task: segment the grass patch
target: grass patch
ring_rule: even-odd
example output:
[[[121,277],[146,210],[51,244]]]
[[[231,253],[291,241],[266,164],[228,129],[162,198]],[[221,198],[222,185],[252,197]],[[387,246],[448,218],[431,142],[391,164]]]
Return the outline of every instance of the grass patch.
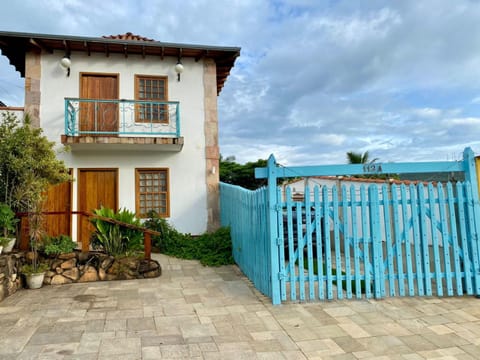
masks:
[[[202,265],[209,266],[217,266],[234,264],[232,252],[232,243],[230,235],[230,229],[225,227],[211,233],[205,233],[199,236],[195,236],[181,233],[174,228],[164,219],[159,217],[154,213],[150,213],[148,218],[144,224],[147,228],[160,232],[162,236],[153,236],[154,246],[158,248],[161,253],[178,258],[194,260],[199,260]]]
[[[337,271],[336,268],[332,268],[332,271],[331,271],[333,279],[333,284],[337,286],[338,287],[336,275],[337,275]],[[360,292],[365,295],[366,291],[365,280],[360,280]],[[356,294],[357,292],[356,282],[355,280],[351,280],[351,285],[352,293]],[[313,273],[318,276],[318,266],[316,261],[314,261],[313,264]],[[347,289],[347,280],[342,280],[342,288],[345,292]],[[325,263],[323,263],[323,275],[326,276],[327,272],[327,268]],[[304,259],[304,268],[308,270],[308,259]],[[346,273],[343,271],[341,271],[341,275],[346,276]],[[371,290],[371,286],[370,284],[370,288]]]

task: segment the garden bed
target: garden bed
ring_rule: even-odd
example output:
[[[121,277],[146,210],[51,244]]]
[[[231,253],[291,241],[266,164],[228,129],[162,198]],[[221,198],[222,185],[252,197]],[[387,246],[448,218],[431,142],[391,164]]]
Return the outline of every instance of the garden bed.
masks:
[[[161,267],[157,260],[148,260],[137,257],[113,257],[101,252],[87,252],[76,251],[69,253],[61,254],[55,257],[47,257],[41,256],[40,261],[49,264],[49,269],[45,274],[44,285],[57,285],[83,282],[121,280],[151,278],[157,277],[161,275]],[[20,288],[24,287],[24,281],[18,272],[21,266],[26,263],[31,261],[34,253],[26,252],[15,252],[0,255],[0,301],[14,293]]]

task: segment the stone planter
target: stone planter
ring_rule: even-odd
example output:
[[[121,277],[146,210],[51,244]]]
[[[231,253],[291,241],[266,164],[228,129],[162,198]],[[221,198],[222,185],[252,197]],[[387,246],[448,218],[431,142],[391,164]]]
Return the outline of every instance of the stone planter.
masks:
[[[24,274],[25,276],[27,287],[30,289],[37,289],[42,287],[45,274],[43,271],[42,273]]]
[[[8,244],[3,248],[3,252],[8,253],[6,252],[10,252],[12,251],[16,241],[16,238],[11,238],[8,240],[10,240]]]

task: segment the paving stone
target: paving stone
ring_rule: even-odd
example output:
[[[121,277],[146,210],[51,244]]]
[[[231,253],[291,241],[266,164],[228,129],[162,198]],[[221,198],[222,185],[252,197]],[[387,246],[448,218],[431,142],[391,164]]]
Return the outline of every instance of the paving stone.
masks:
[[[425,358],[452,359],[476,359],[480,353],[480,308],[477,300],[472,297],[431,298],[413,297],[359,300],[340,300],[306,303],[288,303],[273,307],[269,299],[255,290],[235,266],[216,268],[203,267],[197,261],[186,261],[155,254],[164,268],[163,277],[141,281],[123,281],[64,285],[56,287],[44,287],[37,292],[20,291],[0,303],[0,359],[146,359],[169,358],[214,359],[404,359],[415,360]],[[94,296],[92,301],[80,302],[71,299],[80,296]]]

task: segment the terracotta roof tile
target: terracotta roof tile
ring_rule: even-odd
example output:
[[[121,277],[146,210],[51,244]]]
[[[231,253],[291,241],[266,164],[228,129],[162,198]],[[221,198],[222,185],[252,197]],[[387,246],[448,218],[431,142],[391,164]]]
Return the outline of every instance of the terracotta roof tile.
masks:
[[[140,36],[141,35],[137,35],[130,33],[132,32],[128,32],[124,34],[112,35],[106,35],[102,36],[103,38],[110,39],[126,40],[141,41],[155,41],[155,40]]]

